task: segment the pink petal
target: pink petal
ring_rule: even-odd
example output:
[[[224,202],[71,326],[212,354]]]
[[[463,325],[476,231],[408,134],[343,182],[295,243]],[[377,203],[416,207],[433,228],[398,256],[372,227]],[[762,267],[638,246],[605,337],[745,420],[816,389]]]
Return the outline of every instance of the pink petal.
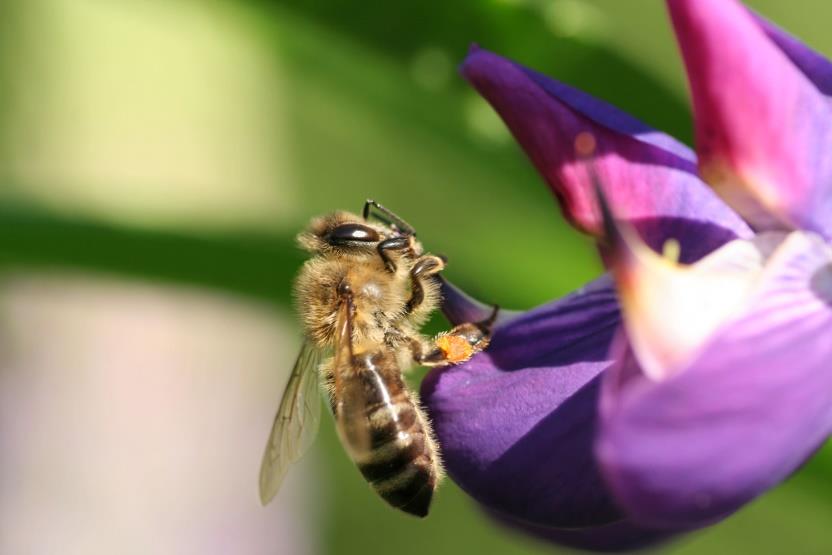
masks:
[[[832,62],[822,55],[809,47],[793,36],[776,25],[751,11],[758,24],[775,44],[810,81],[814,84],[821,93],[828,97],[832,95]]]
[[[737,0],[666,0],[687,68],[693,101],[700,172],[722,197],[757,229],[807,229],[832,237],[832,124],[832,109],[827,100],[807,77],[765,33],[756,19]]]

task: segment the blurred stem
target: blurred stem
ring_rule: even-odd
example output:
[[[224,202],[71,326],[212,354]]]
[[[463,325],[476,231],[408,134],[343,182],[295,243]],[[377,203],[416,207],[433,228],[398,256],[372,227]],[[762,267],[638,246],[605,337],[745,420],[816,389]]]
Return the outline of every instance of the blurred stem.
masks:
[[[76,269],[214,288],[285,306],[290,303],[291,282],[303,258],[292,237],[269,235],[206,235],[194,236],[168,232],[140,230],[70,219],[28,209],[1,207],[0,212],[0,271],[7,272],[22,269],[36,269],[50,271]]]

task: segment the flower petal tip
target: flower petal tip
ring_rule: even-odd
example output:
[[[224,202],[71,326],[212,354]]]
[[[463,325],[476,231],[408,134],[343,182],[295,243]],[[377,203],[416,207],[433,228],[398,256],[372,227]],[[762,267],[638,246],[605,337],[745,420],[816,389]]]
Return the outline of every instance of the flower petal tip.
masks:
[[[697,149],[701,173],[722,198],[758,230],[803,228],[832,238],[832,162],[826,154],[832,146],[832,106],[806,74],[794,62],[793,43],[786,43],[781,35],[772,38],[772,30],[763,28],[757,18],[737,0],[666,0],[687,69],[694,110]],[[802,61],[806,62],[805,52],[800,52]]]
[[[621,219],[632,223],[651,246],[662,246],[670,229],[684,246],[683,252],[695,259],[734,237],[751,235],[747,225],[696,176],[696,164],[690,149],[608,104],[589,95],[486,50],[478,49],[468,55],[461,67],[462,74],[497,111],[547,183],[558,201],[567,220],[580,230],[597,237],[601,234],[600,223],[586,169],[588,158],[575,151],[577,137],[591,137],[595,146],[592,162],[605,181],[616,185],[607,192]]]

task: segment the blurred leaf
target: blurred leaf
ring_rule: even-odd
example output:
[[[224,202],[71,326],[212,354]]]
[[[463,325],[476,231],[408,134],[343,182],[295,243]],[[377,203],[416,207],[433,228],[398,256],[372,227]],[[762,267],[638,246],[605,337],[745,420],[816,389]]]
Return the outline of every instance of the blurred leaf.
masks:
[[[0,209],[0,265],[3,269],[34,268],[45,270],[62,270],[69,268],[197,285],[249,296],[283,305],[289,305],[291,283],[303,258],[289,237],[244,235],[196,236],[122,228],[109,225],[58,218],[36,210],[5,206]]]

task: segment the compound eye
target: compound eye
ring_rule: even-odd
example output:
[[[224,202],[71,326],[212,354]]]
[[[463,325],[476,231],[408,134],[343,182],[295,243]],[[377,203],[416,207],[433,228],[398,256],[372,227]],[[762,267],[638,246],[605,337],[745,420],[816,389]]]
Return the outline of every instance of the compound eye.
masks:
[[[326,239],[331,245],[343,245],[358,242],[378,242],[380,239],[379,234],[373,229],[364,225],[355,223],[345,223],[337,226],[328,233]]]

